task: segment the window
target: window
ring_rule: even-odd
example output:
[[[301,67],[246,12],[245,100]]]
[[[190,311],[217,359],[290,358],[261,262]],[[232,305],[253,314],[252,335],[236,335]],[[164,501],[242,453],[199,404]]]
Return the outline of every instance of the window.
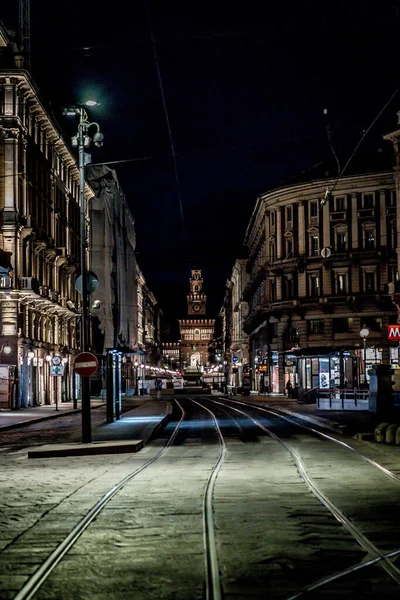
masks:
[[[274,227],[275,225],[275,212],[273,211],[271,211],[270,216],[270,221],[271,227]]]
[[[273,262],[276,260],[276,248],[274,243],[271,243],[270,246],[270,261]]]
[[[292,220],[292,206],[287,206],[286,209],[286,214],[287,222],[291,222]]]
[[[286,243],[286,258],[293,257],[293,238],[287,238]]]
[[[286,299],[291,300],[294,296],[294,283],[292,277],[286,277],[284,281],[285,291],[285,295]]]
[[[335,200],[335,208],[336,212],[341,212],[345,211],[345,199],[342,195],[342,197],[337,197]]]
[[[317,217],[318,213],[318,210],[317,201],[313,201],[311,202],[310,203],[310,218]]]
[[[363,197],[363,208],[368,209],[372,208],[374,207],[374,203],[373,194],[365,194]]]
[[[342,295],[346,294],[348,291],[348,275],[346,272],[340,271],[342,272],[336,272],[336,293]]]
[[[365,234],[365,249],[368,250],[373,250],[375,247],[375,235],[374,231],[366,231]]]
[[[396,265],[389,265],[388,270],[388,281],[389,283],[393,283],[399,280],[399,274]]]
[[[345,252],[346,250],[346,245],[347,241],[346,232],[341,231],[337,231],[336,234],[336,250],[338,253]]]
[[[318,297],[320,294],[320,278],[317,274],[317,276],[311,276],[310,279],[310,293],[311,297]]]
[[[375,272],[371,271],[365,271],[364,275],[365,285],[365,291],[366,293],[370,293],[375,292],[376,288],[375,281]]]
[[[367,327],[370,331],[373,331],[378,332],[382,330],[382,318],[378,317],[365,317],[362,322],[363,326]]]
[[[336,318],[332,319],[332,327],[333,333],[346,333],[350,331],[352,326],[352,322],[353,320],[352,318],[340,317],[341,318]]]
[[[311,256],[318,256],[319,254],[319,236],[317,235],[312,235],[311,238]]]
[[[268,336],[270,339],[274,337],[278,337],[278,323],[269,323],[268,326]]]
[[[308,334],[320,334],[324,333],[324,320],[322,319],[314,319],[312,320],[308,320],[307,323],[307,328]]]
[[[270,279],[269,282],[269,290],[270,302],[274,302],[276,299],[276,280],[274,279]]]

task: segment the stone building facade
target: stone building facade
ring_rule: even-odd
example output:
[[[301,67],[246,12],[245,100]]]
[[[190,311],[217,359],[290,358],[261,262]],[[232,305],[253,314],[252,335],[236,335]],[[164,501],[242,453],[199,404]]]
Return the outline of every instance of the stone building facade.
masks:
[[[190,372],[195,373],[202,373],[208,361],[209,342],[214,338],[215,323],[215,319],[199,318],[192,318],[196,315],[206,315],[206,302],[207,298],[203,290],[203,279],[200,270],[195,269],[191,271],[190,286],[190,291],[187,297],[188,309],[188,315],[190,318],[179,320],[180,334],[181,341],[180,345],[181,349],[181,358],[182,366],[186,376]]]
[[[295,387],[301,377],[308,382],[307,388],[318,387],[331,373],[321,379],[320,366],[311,357],[339,355],[337,361],[343,361],[347,355],[354,356],[364,379],[370,364],[397,362],[397,343],[388,342],[386,325],[396,320],[396,312],[388,286],[398,280],[398,241],[399,205],[396,201],[396,190],[393,170],[334,178],[323,178],[287,186],[262,194],[257,200],[245,237],[245,245],[248,249],[247,269],[249,280],[243,291],[243,299],[249,304],[249,313],[244,322],[244,330],[249,336],[249,357],[253,389],[282,393],[289,379]],[[300,375],[297,368],[299,356],[311,356],[302,363],[306,371]],[[368,338],[364,341],[360,334],[362,329],[368,329]],[[359,385],[352,374],[352,385]]]
[[[1,394],[0,405],[15,408],[54,402],[56,398],[70,400],[75,396],[78,383],[72,372],[72,363],[79,346],[78,313],[80,309],[80,298],[74,286],[74,280],[79,269],[80,247],[79,206],[79,173],[75,159],[64,142],[57,127],[43,105],[33,81],[26,72],[1,61],[3,57],[8,60],[9,54],[0,52],[0,360],[3,366],[1,375],[8,370],[13,382],[8,395]],[[65,370],[64,378],[51,377],[49,362],[56,353],[60,356]],[[86,184],[85,196],[87,203],[93,196],[93,190]],[[4,34],[0,38],[1,50],[7,50],[7,40]],[[12,349],[8,354],[3,353],[3,348]]]
[[[226,291],[223,305],[220,312],[220,317],[222,321],[222,336],[223,358],[227,366],[226,371],[227,383],[235,388],[242,386],[243,374],[248,372],[249,368],[249,338],[243,329],[244,322],[248,315],[248,305],[243,296],[243,292],[248,282],[249,277],[246,269],[247,259],[237,259],[233,267],[230,279],[226,283]]]

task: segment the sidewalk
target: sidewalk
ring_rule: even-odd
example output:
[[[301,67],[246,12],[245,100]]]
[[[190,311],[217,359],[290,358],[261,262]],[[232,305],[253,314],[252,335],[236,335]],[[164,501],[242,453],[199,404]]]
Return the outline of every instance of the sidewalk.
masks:
[[[66,402],[58,403],[58,411],[55,404],[35,406],[26,409],[12,410],[0,410],[0,432],[15,428],[29,425],[33,423],[39,422],[60,417],[67,415],[81,412],[80,400],[77,409],[73,409],[73,402]],[[91,399],[91,409],[106,405],[104,399],[95,397]]]
[[[235,396],[235,399],[240,399],[262,405],[267,405],[286,414],[298,417],[315,425],[318,425],[335,432],[350,436],[354,436],[358,433],[373,433],[376,426],[380,421],[376,414],[363,411],[334,411],[318,410],[317,404],[302,404],[294,400],[282,395],[251,395],[246,397],[242,396]]]
[[[137,452],[148,442],[156,431],[168,422],[172,411],[172,405],[169,401],[142,400],[135,408],[124,413],[119,420],[112,423],[102,423],[92,427],[92,443],[80,443],[81,432],[76,432],[70,439],[70,443],[44,445],[28,451],[28,458],[46,458],[72,456],[83,456],[101,454],[112,454],[128,452]]]

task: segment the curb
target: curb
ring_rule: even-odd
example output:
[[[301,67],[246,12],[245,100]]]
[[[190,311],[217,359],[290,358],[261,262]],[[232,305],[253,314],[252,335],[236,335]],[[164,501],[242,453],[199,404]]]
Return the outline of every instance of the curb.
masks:
[[[307,415],[286,409],[270,407],[279,412],[290,415],[302,420],[309,422],[313,424],[340,434],[345,436],[345,430],[348,425],[340,425],[339,423],[332,421],[319,417],[311,417]]]
[[[54,420],[54,419],[69,415],[81,413],[83,409],[79,408],[60,412],[53,415],[48,415],[44,417],[32,418],[34,419],[19,422],[8,425],[0,426],[0,435],[1,432],[24,427],[31,425],[49,420]],[[105,403],[91,407],[91,411],[92,410],[105,406]]]
[[[338,423],[321,417],[312,417],[308,415],[280,407],[276,407],[275,405],[267,405],[272,409],[284,416],[286,414],[298,418],[299,420],[303,420],[341,435],[346,435],[345,430],[347,426]],[[254,401],[250,402],[259,406],[261,406]]]
[[[156,433],[167,425],[170,421],[172,416],[173,408],[172,404],[169,400],[167,410],[165,415],[154,428],[153,427],[147,438],[143,435],[143,445],[152,440]],[[148,426],[149,428],[152,426]]]

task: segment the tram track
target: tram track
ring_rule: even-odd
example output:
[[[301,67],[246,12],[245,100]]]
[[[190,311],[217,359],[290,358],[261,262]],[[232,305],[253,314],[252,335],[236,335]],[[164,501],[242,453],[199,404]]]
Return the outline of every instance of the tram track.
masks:
[[[245,406],[254,408],[265,413],[271,414],[296,426],[312,433],[320,437],[335,443],[357,454],[365,461],[392,479],[400,481],[400,475],[399,475],[388,469],[374,460],[368,457],[349,444],[333,436],[299,422],[273,409],[266,409],[256,404],[248,403],[230,399],[226,401]]]
[[[400,481],[397,475],[363,454],[345,442],[310,427],[305,426],[275,411],[267,409],[248,403],[224,399],[223,403],[214,399],[207,401],[232,410],[251,420],[254,424],[282,445],[290,454],[294,461],[300,476],[313,494],[329,511],[336,519],[367,553],[366,558],[361,562],[312,584],[299,592],[290,596],[287,600],[294,600],[301,597],[305,594],[323,587],[332,582],[373,565],[381,566],[396,584],[400,586],[400,569],[391,561],[400,555],[400,550],[397,549],[391,552],[384,552],[380,550],[368,538],[324,493],[309,475],[299,453],[289,444],[246,412],[230,405],[230,403],[240,404],[244,406],[262,411],[284,420],[324,439],[336,443],[350,451],[354,452],[361,458],[392,480]]]
[[[126,476],[109,490],[76,525],[64,539],[52,552],[14,597],[14,600],[28,600],[34,597],[60,562],[105,507],[134,477],[163,457],[176,440],[185,417],[185,412],[179,401],[175,400],[181,411],[181,417],[168,440],[157,454]],[[196,405],[210,414],[213,420],[219,443],[219,453],[218,458],[207,479],[204,492],[203,505],[203,538],[205,562],[205,593],[207,600],[221,600],[221,587],[216,546],[216,538],[213,517],[213,495],[215,483],[227,452],[226,446],[214,413],[194,400],[190,400]]]
[[[215,517],[216,508],[214,498],[218,477],[228,454],[227,440],[231,434],[224,432],[229,430],[233,436],[238,435],[243,442],[248,435],[248,423],[277,443],[288,453],[301,479],[316,499],[357,543],[366,555],[360,562],[310,583],[287,596],[288,600],[296,600],[309,593],[323,589],[328,585],[371,567],[378,566],[394,581],[396,585],[400,585],[400,570],[394,562],[400,554],[398,549],[389,551],[381,550],[368,537],[329,497],[312,478],[299,452],[257,418],[236,406],[238,405],[268,413],[275,419],[282,419],[328,441],[338,443],[343,449],[352,450],[365,459],[361,453],[344,442],[317,430],[300,424],[274,411],[250,404],[224,399],[198,398],[188,397],[187,401],[208,413],[211,418],[218,442],[218,455],[216,459],[209,459],[202,500],[204,567],[204,592],[207,600],[220,600],[228,596],[222,582]],[[141,472],[164,456],[169,449],[176,447],[182,424],[185,419],[185,410],[178,400],[174,400],[182,413],[167,441],[157,454],[127,475],[107,491],[52,552],[14,597],[14,600],[27,600],[34,597],[64,557],[96,518],[118,493]],[[393,481],[400,478],[372,460],[366,460],[370,464]],[[194,432],[196,436],[196,418],[193,422]],[[188,431],[193,426],[188,420]],[[233,426],[227,425],[228,420],[232,421]],[[222,411],[225,416],[217,415]],[[218,412],[212,409],[218,406]],[[188,434],[181,441],[185,442]]]
[[[100,512],[127,483],[141,472],[163,456],[173,443],[177,435],[185,414],[180,402],[176,401],[182,412],[181,418],[177,424],[167,442],[156,455],[137,468],[112,487],[92,508],[76,525],[68,535],[64,539],[53,551],[24,585],[15,596],[13,600],[28,600],[32,598],[66,554],[78,540]]]

